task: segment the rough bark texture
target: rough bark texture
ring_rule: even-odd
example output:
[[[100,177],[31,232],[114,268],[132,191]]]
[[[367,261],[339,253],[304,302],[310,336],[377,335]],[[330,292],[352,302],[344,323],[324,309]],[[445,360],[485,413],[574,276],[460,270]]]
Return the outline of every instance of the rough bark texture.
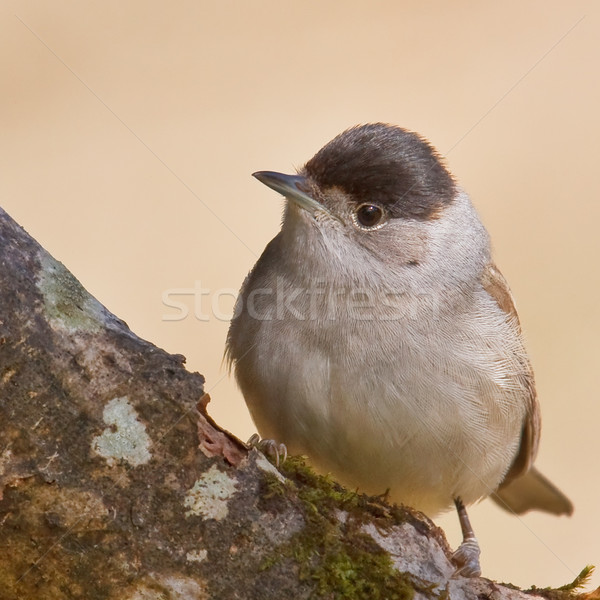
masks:
[[[281,474],[258,451],[251,451],[207,417],[202,375],[185,370],[183,356],[171,355],[141,339],[86,292],[76,279],[0,209],[0,599],[68,598],[136,600],[160,599],[405,598],[519,598],[526,594],[483,579],[453,578],[450,552],[442,532],[421,515],[351,493],[314,474],[297,460],[288,461]]]

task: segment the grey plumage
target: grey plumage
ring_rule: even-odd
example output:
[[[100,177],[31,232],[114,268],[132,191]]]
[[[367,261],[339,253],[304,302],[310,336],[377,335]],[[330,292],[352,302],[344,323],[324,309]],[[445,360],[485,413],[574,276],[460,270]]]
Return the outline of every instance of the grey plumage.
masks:
[[[306,454],[318,469],[331,473],[343,483],[374,494],[390,489],[390,498],[419,509],[432,516],[451,507],[457,497],[467,505],[498,490],[498,501],[518,513],[533,508],[560,514],[573,511],[569,500],[557,489],[531,469],[539,440],[539,414],[533,377],[509,288],[492,262],[488,235],[466,193],[459,188],[433,149],[418,135],[390,125],[377,124],[350,129],[328,144],[294,178],[263,172],[256,177],[288,197],[282,226],[244,282],[227,339],[227,355],[261,436],[285,443],[290,453]]]

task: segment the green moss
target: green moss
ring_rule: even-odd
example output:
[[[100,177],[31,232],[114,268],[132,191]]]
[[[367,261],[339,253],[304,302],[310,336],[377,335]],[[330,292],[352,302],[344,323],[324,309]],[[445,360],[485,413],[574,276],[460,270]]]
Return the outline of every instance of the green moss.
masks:
[[[265,499],[275,500],[280,497],[298,503],[305,519],[305,527],[263,561],[262,569],[266,570],[285,560],[293,560],[297,565],[300,578],[314,582],[320,597],[331,599],[411,600],[416,590],[427,596],[447,600],[449,591],[436,589],[435,585],[420,581],[407,573],[401,573],[396,570],[388,554],[376,544],[372,538],[360,529],[365,520],[373,520],[381,530],[410,520],[418,528],[426,526],[401,507],[388,505],[383,497],[373,498],[347,490],[328,477],[316,474],[301,457],[289,457],[279,470],[286,478],[284,482],[274,475],[266,474]],[[577,591],[588,582],[594,568],[589,565],[570,583],[557,589],[532,587],[524,592],[543,596],[551,600],[573,600],[581,596]],[[507,588],[520,589],[510,584],[501,584]]]
[[[265,471],[263,475],[264,487],[262,494],[264,499],[270,499],[278,497],[286,497],[288,494],[293,493],[294,485],[290,480],[286,479],[282,480],[277,475]]]
[[[376,545],[368,535],[355,531],[345,531],[341,536],[324,534],[319,541],[316,528],[310,528],[304,559],[304,575],[316,582],[318,591],[322,595],[334,598],[411,600],[414,595],[414,589],[408,576],[400,573],[395,569],[389,555]]]
[[[549,588],[538,588],[534,586],[524,592],[540,595],[551,600],[571,600],[579,596],[578,591],[587,584],[594,570],[594,566],[588,565],[582,569],[582,570],[573,581],[565,585],[555,589]]]
[[[574,580],[570,583],[560,587],[557,591],[562,591],[569,592],[581,589],[584,586],[588,583],[594,571],[595,567],[591,565],[586,565]]]
[[[300,579],[313,582],[319,595],[330,599],[409,600],[413,599],[415,586],[410,575],[401,573],[396,570],[388,554],[360,529],[374,500],[343,488],[328,477],[318,475],[299,457],[291,457],[280,468],[286,479],[283,483],[274,476],[267,476],[264,498],[276,500],[277,497],[284,497],[298,503],[305,519],[305,527],[291,538],[283,547],[278,547],[276,555],[269,556],[263,562],[262,569],[266,570],[285,559],[292,560],[297,564]],[[380,522],[383,526],[396,523],[396,519],[389,514]]]

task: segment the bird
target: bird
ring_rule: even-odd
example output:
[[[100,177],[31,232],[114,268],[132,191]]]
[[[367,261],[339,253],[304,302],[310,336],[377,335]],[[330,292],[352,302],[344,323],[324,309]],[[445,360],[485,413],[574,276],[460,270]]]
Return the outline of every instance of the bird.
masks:
[[[317,471],[330,474],[342,484],[369,494],[388,492],[388,498],[433,517],[456,506],[464,540],[452,556],[458,576],[480,576],[480,549],[465,507],[489,496],[508,511],[518,514],[535,509],[558,515],[573,513],[571,500],[533,466],[539,443],[541,420],[533,373],[510,288],[491,257],[489,236],[472,203],[431,144],[416,132],[386,123],[371,123],[348,128],[319,150],[295,175],[261,170],[252,176],[285,197],[282,225],[242,284],[228,332],[225,354],[262,441],[284,445],[289,453],[305,455]]]

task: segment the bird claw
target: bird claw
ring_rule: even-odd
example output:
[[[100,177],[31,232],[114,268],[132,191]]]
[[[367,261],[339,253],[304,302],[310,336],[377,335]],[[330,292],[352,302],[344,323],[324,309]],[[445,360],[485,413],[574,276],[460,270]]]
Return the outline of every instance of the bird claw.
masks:
[[[247,442],[248,446],[256,448],[264,454],[274,458],[276,467],[280,467],[280,463],[286,462],[288,454],[286,445],[282,443],[278,444],[274,439],[261,439],[258,433],[256,433],[251,436]]]
[[[454,574],[457,576],[470,577],[478,577],[481,575],[480,556],[481,552],[476,537],[472,537],[465,539],[452,556],[452,561],[456,566],[456,570]]]

